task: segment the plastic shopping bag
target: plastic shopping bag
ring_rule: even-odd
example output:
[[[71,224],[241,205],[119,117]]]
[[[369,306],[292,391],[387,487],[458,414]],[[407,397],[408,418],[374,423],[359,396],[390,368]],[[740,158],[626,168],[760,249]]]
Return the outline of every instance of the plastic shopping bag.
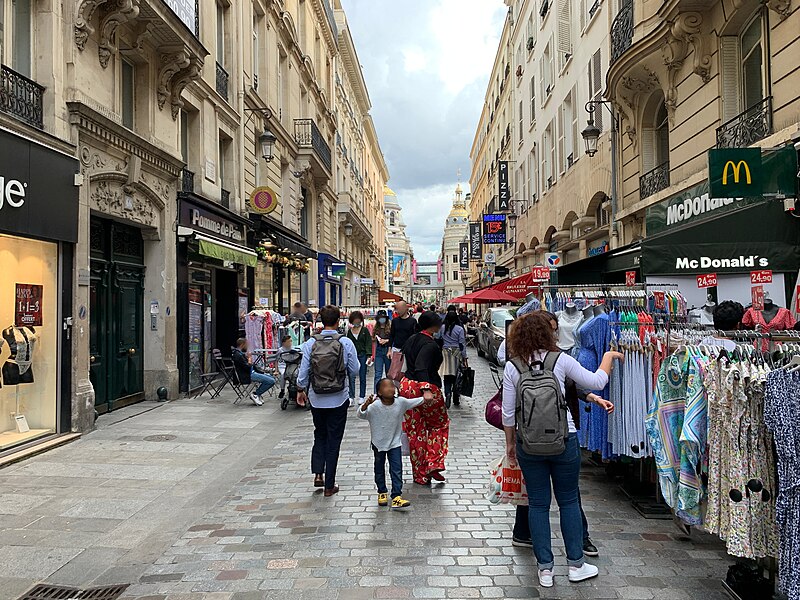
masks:
[[[528,497],[523,475],[521,469],[517,468],[511,468],[508,464],[508,458],[504,455],[502,458],[493,463],[490,469],[491,476],[487,492],[487,500],[493,504],[503,504],[524,505],[528,505]]]
[[[410,444],[408,436],[405,432],[401,432],[401,448],[402,456],[410,456]]]

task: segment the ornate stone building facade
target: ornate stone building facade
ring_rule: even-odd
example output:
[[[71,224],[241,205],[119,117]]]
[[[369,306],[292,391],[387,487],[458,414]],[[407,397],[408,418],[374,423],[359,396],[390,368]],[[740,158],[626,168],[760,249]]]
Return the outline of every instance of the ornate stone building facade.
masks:
[[[468,275],[468,270],[461,270],[459,255],[460,244],[468,242],[469,222],[469,208],[460,183],[454,191],[451,210],[446,218],[443,236],[441,257],[444,294],[444,299],[449,300],[457,296],[464,294],[467,286],[467,280],[461,276]]]
[[[386,186],[384,194],[384,207],[387,235],[387,259],[386,290],[404,299],[411,300],[412,269],[414,256],[410,241],[406,233],[406,225],[403,218],[401,206],[395,193]]]

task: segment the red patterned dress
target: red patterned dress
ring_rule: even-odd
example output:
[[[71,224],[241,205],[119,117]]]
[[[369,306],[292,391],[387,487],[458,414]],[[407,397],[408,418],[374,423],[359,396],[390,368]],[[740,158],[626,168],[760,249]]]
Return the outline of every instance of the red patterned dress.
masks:
[[[449,419],[443,395],[440,388],[428,383],[415,381],[404,377],[400,385],[400,395],[407,398],[419,398],[427,388],[433,393],[433,398],[418,407],[406,412],[403,428],[409,438],[410,456],[414,482],[426,485],[430,480],[429,473],[445,470],[445,460],[448,450],[449,428]]]

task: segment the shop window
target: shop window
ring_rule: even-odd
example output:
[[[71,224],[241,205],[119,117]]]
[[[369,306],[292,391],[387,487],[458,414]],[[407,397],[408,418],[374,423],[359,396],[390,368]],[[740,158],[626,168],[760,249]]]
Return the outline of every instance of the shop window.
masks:
[[[134,64],[126,59],[122,59],[121,64],[120,82],[121,98],[121,109],[122,124],[129,129],[133,129],[135,122],[135,80],[136,72]]]
[[[9,301],[0,302],[0,363],[2,367],[2,386],[0,390],[0,452],[12,446],[55,432],[59,369],[57,350],[60,329],[58,319],[58,244],[0,235],[0,297]]]

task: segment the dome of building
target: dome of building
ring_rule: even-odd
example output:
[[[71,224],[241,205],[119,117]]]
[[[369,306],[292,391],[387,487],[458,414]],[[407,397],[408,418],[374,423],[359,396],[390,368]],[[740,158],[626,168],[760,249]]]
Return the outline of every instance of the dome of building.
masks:
[[[447,220],[448,223],[453,223],[468,222],[469,214],[463,194],[462,188],[459,182],[456,188],[451,210],[448,215]]]

